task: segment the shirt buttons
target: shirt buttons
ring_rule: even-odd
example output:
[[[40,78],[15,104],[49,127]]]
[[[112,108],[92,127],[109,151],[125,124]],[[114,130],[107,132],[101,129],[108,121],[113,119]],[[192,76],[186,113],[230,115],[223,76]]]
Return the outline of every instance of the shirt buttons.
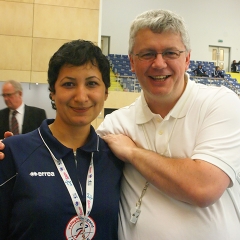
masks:
[[[161,135],[163,134],[163,131],[161,130],[159,130],[158,134]]]

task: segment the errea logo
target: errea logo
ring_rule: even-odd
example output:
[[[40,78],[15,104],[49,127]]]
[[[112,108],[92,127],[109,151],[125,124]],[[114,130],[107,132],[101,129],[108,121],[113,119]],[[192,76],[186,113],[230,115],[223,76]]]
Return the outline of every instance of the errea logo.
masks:
[[[41,176],[46,177],[44,176],[49,177],[55,176],[55,173],[53,172],[31,172],[29,175],[33,177],[40,176],[38,177],[43,177]]]

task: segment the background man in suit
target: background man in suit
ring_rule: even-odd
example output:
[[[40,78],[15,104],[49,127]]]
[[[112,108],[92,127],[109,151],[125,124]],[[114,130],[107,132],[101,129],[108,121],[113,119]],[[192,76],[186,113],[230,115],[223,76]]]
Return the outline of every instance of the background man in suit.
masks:
[[[46,117],[46,113],[44,109],[39,108],[25,105],[22,98],[23,93],[22,91],[22,87],[20,83],[14,80],[9,80],[4,83],[2,87],[2,95],[7,106],[7,108],[0,110],[0,139],[4,137],[4,133],[7,131],[14,131],[11,127],[12,123],[12,118],[16,109],[17,111],[15,116],[17,121],[16,123],[18,128],[18,134],[29,132],[39,127],[42,122]]]

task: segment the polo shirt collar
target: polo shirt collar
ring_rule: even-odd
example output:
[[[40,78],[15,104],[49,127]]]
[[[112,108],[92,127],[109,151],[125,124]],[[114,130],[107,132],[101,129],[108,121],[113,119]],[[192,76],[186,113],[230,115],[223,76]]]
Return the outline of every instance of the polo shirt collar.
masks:
[[[180,98],[173,108],[171,110],[164,119],[167,120],[171,117],[176,118],[181,118],[185,117],[191,103],[190,97],[194,96],[193,92],[197,91],[196,85],[195,82],[191,81],[186,73],[184,77],[187,82],[187,84],[185,90]],[[156,114],[152,113],[148,106],[144,96],[144,94],[142,90],[141,95],[137,100],[136,103],[136,123],[138,124],[142,124],[146,123],[150,121],[157,115],[159,116],[159,114]]]
[[[68,148],[58,141],[52,134],[48,126],[50,124],[55,120],[53,119],[46,119],[48,120],[44,120],[40,127],[40,131],[43,138],[46,143],[54,155],[57,159],[61,159],[68,154],[73,151],[71,148]],[[91,126],[88,142],[83,146],[77,149],[78,151],[79,149],[86,152],[96,152],[100,149],[98,149],[99,137],[96,133],[93,127]]]

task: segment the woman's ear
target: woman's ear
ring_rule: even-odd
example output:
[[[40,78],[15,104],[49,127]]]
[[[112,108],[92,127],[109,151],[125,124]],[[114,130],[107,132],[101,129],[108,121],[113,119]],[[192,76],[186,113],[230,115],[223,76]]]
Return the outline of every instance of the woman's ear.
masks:
[[[109,92],[108,93],[108,89],[106,89],[105,92],[105,102],[107,100]]]
[[[54,101],[54,96],[53,92],[50,92],[49,96],[52,101]]]

